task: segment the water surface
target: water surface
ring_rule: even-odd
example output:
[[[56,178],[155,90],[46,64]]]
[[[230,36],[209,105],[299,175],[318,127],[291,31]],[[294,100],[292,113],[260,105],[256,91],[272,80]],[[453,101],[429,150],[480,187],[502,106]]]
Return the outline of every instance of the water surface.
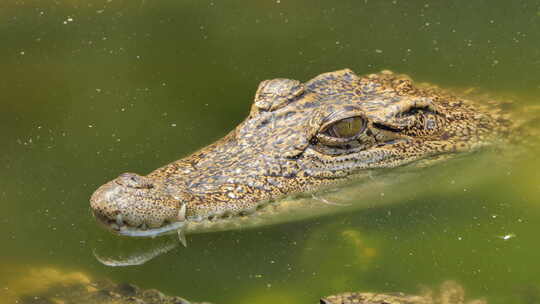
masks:
[[[88,198],[98,186],[127,170],[143,174],[187,154],[223,136],[247,115],[257,84],[264,79],[286,77],[304,81],[320,73],[348,67],[361,74],[387,69],[411,75],[414,79],[460,89],[474,88],[503,100],[512,100],[522,107],[540,104],[540,1],[252,1],[106,0],[8,1],[0,2],[0,93],[0,137],[2,144],[0,179],[1,292],[9,293],[20,270],[47,267],[129,282],[190,299],[224,303],[316,303],[320,296],[350,290],[367,290],[417,292],[420,285],[433,287],[450,278],[461,283],[472,297],[485,297],[491,303],[540,303],[540,267],[537,259],[540,216],[539,162],[534,151],[510,163],[494,161],[489,168],[459,171],[448,166],[414,183],[376,193],[373,208],[263,228],[188,236],[189,245],[137,267],[109,268],[99,263],[91,252],[96,247],[122,252],[132,246],[100,228],[90,214]]]

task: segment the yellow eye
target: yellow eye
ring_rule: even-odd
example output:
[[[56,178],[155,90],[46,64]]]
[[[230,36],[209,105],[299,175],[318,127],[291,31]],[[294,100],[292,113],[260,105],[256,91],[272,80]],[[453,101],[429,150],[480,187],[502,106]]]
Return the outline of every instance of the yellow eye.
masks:
[[[364,130],[366,126],[366,123],[364,119],[360,117],[353,117],[344,119],[337,122],[328,127],[325,133],[329,136],[337,138],[351,138],[356,136]]]

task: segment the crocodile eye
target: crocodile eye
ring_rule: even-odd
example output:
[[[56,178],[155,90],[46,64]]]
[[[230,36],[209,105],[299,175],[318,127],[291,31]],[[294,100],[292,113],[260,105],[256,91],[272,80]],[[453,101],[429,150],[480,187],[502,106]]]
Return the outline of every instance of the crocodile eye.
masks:
[[[344,138],[351,139],[363,132],[366,127],[366,122],[363,118],[359,117],[350,117],[352,118],[347,118],[334,123],[332,125],[328,126],[324,133],[329,136],[336,138]]]
[[[367,120],[361,116],[355,116],[353,117],[345,118],[328,124],[322,127],[321,131],[317,134],[314,143],[319,142],[324,145],[334,147],[346,148],[358,144],[358,140],[362,137],[367,126]]]

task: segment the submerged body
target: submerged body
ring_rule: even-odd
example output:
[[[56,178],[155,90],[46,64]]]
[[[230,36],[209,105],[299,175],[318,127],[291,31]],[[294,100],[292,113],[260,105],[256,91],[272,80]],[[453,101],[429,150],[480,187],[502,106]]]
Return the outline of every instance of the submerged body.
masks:
[[[225,224],[232,223],[242,226],[242,220],[265,217],[277,217],[276,213],[286,214],[291,200],[283,199],[292,195],[316,193],[349,184],[351,180],[368,177],[379,169],[396,167],[477,150],[505,140],[513,125],[495,102],[480,104],[454,96],[433,86],[415,86],[407,76],[384,72],[360,77],[349,70],[341,70],[320,75],[305,83],[288,79],[276,79],[264,81],[259,85],[249,117],[225,137],[185,158],[176,161],[143,176],[132,173],[125,173],[97,189],[90,200],[92,210],[99,221],[120,234],[132,236],[153,236],[178,229],[190,232],[218,229]],[[310,208],[309,200],[296,200],[293,207],[297,209]]]

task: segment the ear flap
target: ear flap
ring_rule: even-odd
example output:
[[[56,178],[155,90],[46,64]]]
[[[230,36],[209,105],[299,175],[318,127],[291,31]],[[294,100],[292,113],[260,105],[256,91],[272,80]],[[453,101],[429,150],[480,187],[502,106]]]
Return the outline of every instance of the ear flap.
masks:
[[[378,111],[378,116],[371,116],[374,122],[400,130],[412,126],[414,123],[414,112],[420,110],[440,115],[444,115],[443,113],[431,98],[423,97],[413,97],[413,98],[401,100],[395,103],[389,105]],[[386,119],[383,121],[379,121],[378,117],[382,115]]]
[[[273,111],[284,106],[304,92],[304,86],[297,80],[278,78],[280,79],[265,80],[260,83],[254,98],[254,103],[251,109],[250,115],[252,116],[263,111]]]

